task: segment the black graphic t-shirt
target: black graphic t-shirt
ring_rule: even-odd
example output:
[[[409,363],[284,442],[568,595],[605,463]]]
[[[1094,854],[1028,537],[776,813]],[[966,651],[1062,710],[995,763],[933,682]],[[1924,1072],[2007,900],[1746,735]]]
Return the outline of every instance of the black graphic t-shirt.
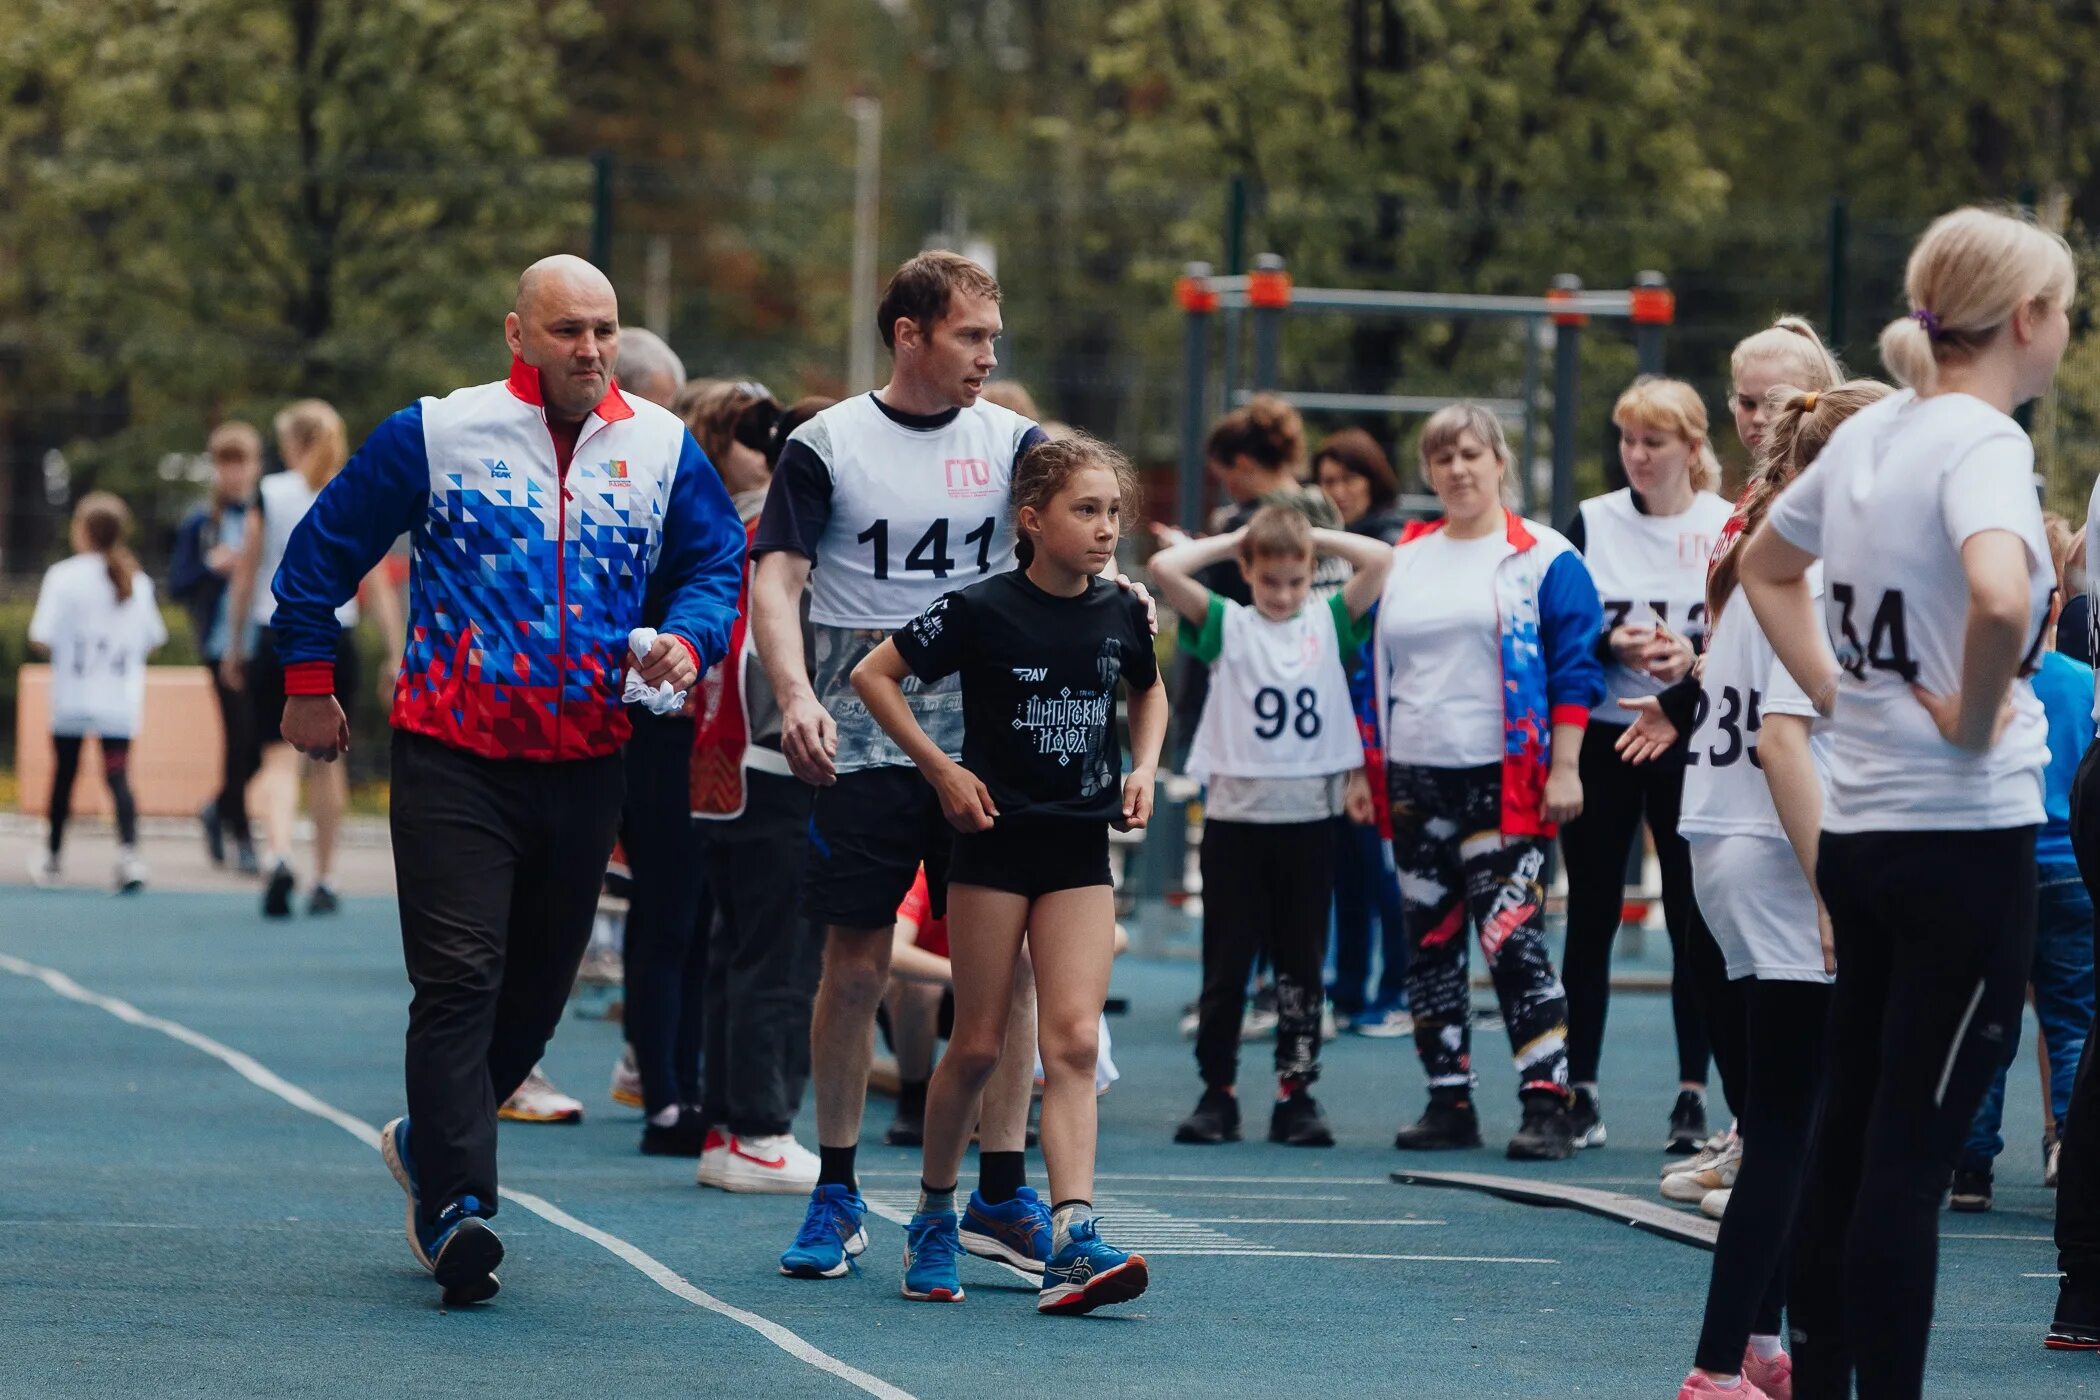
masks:
[[[1114,583],[1097,577],[1084,595],[1068,598],[1047,594],[1017,569],[943,596],[892,638],[909,668],[924,682],[960,672],[964,713],[963,765],[986,783],[1003,820],[1026,816],[1110,821],[1120,813],[1122,756],[1115,723],[1115,691],[1119,678],[1137,689],[1150,688],[1158,675],[1144,603]]]

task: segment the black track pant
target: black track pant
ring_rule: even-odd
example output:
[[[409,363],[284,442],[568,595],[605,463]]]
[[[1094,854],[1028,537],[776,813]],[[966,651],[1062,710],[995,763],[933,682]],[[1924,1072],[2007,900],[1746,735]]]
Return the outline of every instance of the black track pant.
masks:
[[[252,845],[252,835],[245,800],[245,788],[260,767],[260,752],[251,698],[246,691],[227,687],[215,658],[206,665],[217,702],[222,732],[222,761],[221,786],[214,803],[223,832],[240,846]]]
[[[707,882],[713,895],[715,923],[708,939],[704,1015],[704,1102],[707,1120],[748,1138],[789,1132],[810,1074],[810,1022],[823,945],[823,926],[803,917],[799,908],[802,869],[808,853],[813,790],[791,777],[748,771],[746,807],[742,816],[727,822],[699,822]]]
[[[593,925],[598,895],[619,820],[623,782],[620,756],[559,762],[487,759],[461,752],[431,738],[396,731],[392,749],[391,832],[406,966],[414,991],[406,1040],[405,1073],[415,1164],[426,1226],[448,1204],[470,1195],[491,1215],[497,1200],[497,1109],[539,1061],[562,1013]]]
[[[54,735],[53,740],[55,751],[53,786],[48,805],[49,822],[48,849],[54,857],[61,851],[65,827],[69,823],[72,794],[77,781],[84,740],[82,736]],[[113,798],[120,842],[127,847],[137,844],[137,816],[135,802],[128,781],[129,739],[103,738],[100,742],[105,778]]]
[[[1567,874],[1567,933],[1561,973],[1568,997],[1569,1071],[1571,1083],[1596,1083],[1608,1008],[1611,952],[1620,924],[1628,859],[1644,817],[1661,867],[1664,915],[1673,949],[1672,1005],[1681,1083],[1706,1083],[1710,1055],[1721,1055],[1723,1087],[1732,1109],[1740,1110],[1741,1035],[1724,1032],[1717,1045],[1709,1036],[1709,1022],[1726,1016],[1732,1028],[1741,1025],[1741,995],[1730,990],[1722,958],[1709,933],[1695,922],[1689,849],[1678,829],[1685,758],[1680,749],[1642,766],[1625,763],[1613,749],[1625,726],[1591,723],[1584,736],[1579,766],[1585,796],[1583,816],[1562,826],[1560,837]]]
[[[626,791],[621,824],[621,846],[627,856],[632,882],[623,939],[624,1025],[641,1079],[645,1111],[652,1114],[674,1104],[700,1105],[704,988],[713,911],[702,861],[702,834],[690,814],[689,761],[694,738],[694,721],[681,716],[660,717],[632,708],[633,735],[625,751]]]
[[[1833,924],[1838,969],[1814,1155],[1803,1197],[1789,1293],[1797,1400],[1848,1396],[1855,1374],[1861,1398],[1920,1396],[1935,1291],[1940,1203],[1962,1145],[2023,1008],[2037,909],[2034,827],[1993,830],[1824,834],[1816,879]]]
[[[1779,1335],[1785,1294],[1788,1249],[1808,1161],[1832,987],[1818,982],[1744,979],[1737,981],[1748,1005],[1748,1083],[1741,1124],[1743,1159],[1719,1233],[1695,1365],[1719,1373],[1739,1372],[1749,1334]]]
[[[2096,1070],[2096,1036],[2100,1036],[2100,1016],[2096,1016],[2093,1033],[2088,1035],[2066,1118],[2060,1126],[2062,1144],[2055,1230],[2064,1297],[2100,1312],[2100,1070]],[[2074,846],[2084,882],[2100,908],[2100,742],[2089,747],[2074,783],[2070,813]],[[2096,986],[2100,986],[2100,964],[2096,964]]]
[[[1205,824],[1200,856],[1204,885],[1203,978],[1195,1052],[1205,1085],[1227,1088],[1236,1084],[1240,1033],[1248,980],[1258,954],[1266,952],[1275,971],[1279,1012],[1275,1065],[1277,1074],[1309,1083],[1318,1077],[1324,959],[1333,886],[1336,835],[1334,820],[1270,825],[1212,819]]]

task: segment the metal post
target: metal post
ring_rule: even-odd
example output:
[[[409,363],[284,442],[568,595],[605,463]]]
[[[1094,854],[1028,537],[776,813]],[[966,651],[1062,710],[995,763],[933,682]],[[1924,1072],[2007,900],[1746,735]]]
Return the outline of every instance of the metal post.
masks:
[[[1844,353],[1847,330],[1847,305],[1849,294],[1850,219],[1848,202],[1843,195],[1835,195],[1831,200],[1828,230],[1828,297],[1825,329],[1832,347],[1841,357]]]
[[[1554,313],[1555,339],[1551,522],[1557,526],[1571,518],[1575,506],[1574,477],[1577,443],[1580,334],[1585,318],[1580,312]],[[1581,280],[1571,273],[1554,277],[1548,298],[1572,302],[1581,291]]]
[[[1527,513],[1532,509],[1536,493],[1536,436],[1541,369],[1539,347],[1540,318],[1526,317],[1520,323],[1524,341],[1522,398],[1524,407],[1520,441],[1521,467],[1518,476],[1519,510]]]
[[[1230,176],[1228,184],[1224,247],[1223,252],[1226,275],[1237,276],[1246,270],[1244,258],[1245,232],[1248,209],[1248,182],[1245,173]]]
[[[878,98],[861,96],[852,99],[847,107],[856,130],[856,161],[853,242],[850,275],[850,321],[847,387],[850,392],[862,392],[877,387],[876,345],[881,331],[876,325],[876,266],[879,229],[880,156],[883,108]]]
[[[1186,265],[1177,293],[1185,315],[1184,380],[1178,489],[1178,516],[1181,527],[1192,532],[1200,527],[1203,516],[1206,467],[1203,456],[1207,416],[1206,399],[1211,321],[1217,307],[1217,293],[1210,287],[1211,265],[1193,261]]]
[[[613,207],[613,156],[606,152],[599,152],[590,157],[593,174],[593,214],[590,261],[609,276],[610,271]]]
[[[1665,334],[1674,316],[1674,295],[1669,291],[1666,277],[1660,271],[1644,270],[1636,275],[1632,296],[1631,318],[1634,325],[1638,373],[1645,375],[1661,375],[1664,371]]]
[[[1280,331],[1283,314],[1289,303],[1290,283],[1284,260],[1279,254],[1265,253],[1257,257],[1249,282],[1248,297],[1253,326],[1253,363],[1251,385],[1257,391],[1273,389],[1279,382]]]

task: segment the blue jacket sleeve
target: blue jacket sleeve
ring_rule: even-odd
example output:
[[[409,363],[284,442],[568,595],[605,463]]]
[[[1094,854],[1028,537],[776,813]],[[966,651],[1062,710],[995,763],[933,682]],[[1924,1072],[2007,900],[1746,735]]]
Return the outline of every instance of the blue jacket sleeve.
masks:
[[[325,487],[290,536],[272,587],[277,606],[272,626],[279,655],[286,666],[324,661],[333,664],[340,630],[333,611],[354,596],[363,578],[381,559],[397,536],[415,526],[429,491],[429,473],[420,402],[392,415],[374,430],[336,478]]]
[[[204,528],[209,519],[208,507],[198,506],[186,515],[178,528],[169,568],[168,591],[171,596],[186,604],[206,582],[221,582],[206,566],[201,541]]]
[[[1571,549],[1550,562],[1539,586],[1540,639],[1546,660],[1548,701],[1553,722],[1571,722],[1574,710],[1589,711],[1604,698],[1606,690],[1602,666],[1595,653],[1594,643],[1602,624],[1602,610],[1593,581],[1581,556]]]
[[[649,581],[649,591],[663,600],[663,618],[658,630],[684,638],[694,647],[702,672],[725,657],[736,616],[746,543],[744,528],[712,464],[688,433],[684,440],[665,515],[661,547]]]

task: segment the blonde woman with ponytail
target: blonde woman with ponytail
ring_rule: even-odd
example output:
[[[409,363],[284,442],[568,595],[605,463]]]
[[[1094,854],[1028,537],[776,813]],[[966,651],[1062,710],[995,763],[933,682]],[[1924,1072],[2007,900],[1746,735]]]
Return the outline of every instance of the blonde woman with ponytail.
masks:
[[[2066,244],[2025,219],[1973,207],[1937,219],[1913,250],[1905,279],[1911,310],[1882,333],[1882,359],[1906,388],[1856,413],[1829,441],[1815,465],[1781,494],[1740,560],[1743,593],[1789,674],[1829,722],[1828,773],[1815,877],[1832,926],[1837,977],[1815,1154],[1804,1189],[1789,1297],[1796,1394],[1906,1396],[1921,1394],[1936,1279],[1939,1198],[2021,1009],[2037,916],[2036,833],[2044,818],[2045,716],[2024,676],[2039,655],[2056,577],[2032,480],[2033,448],[2011,412],[2048,389],[2065,346],[2076,272]],[[1825,576],[1820,630],[1809,571],[1820,559]]]
[[[1684,764],[1682,747],[1638,767],[1616,751],[1630,718],[1618,698],[1654,695],[1687,676],[1705,631],[1705,564],[1731,510],[1715,490],[1721,480],[1705,407],[1695,389],[1681,381],[1643,376],[1622,394],[1613,411],[1627,487],[1583,503],[1567,537],[1582,553],[1603,605],[1603,629],[1595,644],[1606,669],[1606,694],[1593,711],[1580,751],[1585,810],[1560,831],[1569,884],[1565,961],[1573,1119],[1579,1146],[1601,1147],[1605,1140],[1597,1083],[1608,1000],[1610,952],[1619,926],[1628,853],[1645,816],[1662,867],[1664,908],[1674,954],[1672,995],[1680,1084],[1664,1145],[1672,1154],[1692,1154],[1708,1136],[1704,1098],[1710,1047],[1691,974],[1692,894],[1689,856],[1676,829]]]
[[[247,530],[232,583],[232,617],[248,617],[256,627],[253,656],[248,655],[237,630],[221,660],[221,676],[227,687],[249,690],[263,759],[254,784],[266,840],[264,916],[289,917],[296,881],[291,864],[293,828],[302,776],[314,825],[315,880],[309,898],[309,914],[332,913],[339,904],[331,880],[341,814],[347,803],[347,777],[342,765],[306,760],[283,739],[279,729],[285,702],[284,673],[271,626],[277,607],[272,585],[293,531],[347,460],[347,437],[340,415],[327,402],[311,398],[290,404],[273,423],[285,471],[262,478],[258,491],[254,527]],[[360,610],[355,598],[335,610],[340,630],[335,663],[336,697],[346,708],[362,693],[355,635]]]
[[[116,889],[129,894],[143,887],[147,873],[137,854],[136,808],[127,778],[128,750],[143,718],[146,658],[168,639],[151,582],[140,570],[127,541],[133,520],[122,499],[99,490],[80,499],[70,528],[74,555],[49,569],[42,580],[29,629],[31,648],[51,661],[50,724],[56,754],[46,850],[32,855],[29,872],[39,886],[58,881],[63,840],[85,737],[96,734],[118,821],[119,841]]]

